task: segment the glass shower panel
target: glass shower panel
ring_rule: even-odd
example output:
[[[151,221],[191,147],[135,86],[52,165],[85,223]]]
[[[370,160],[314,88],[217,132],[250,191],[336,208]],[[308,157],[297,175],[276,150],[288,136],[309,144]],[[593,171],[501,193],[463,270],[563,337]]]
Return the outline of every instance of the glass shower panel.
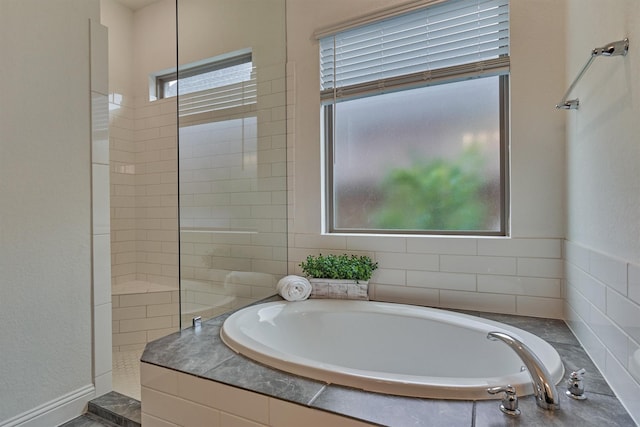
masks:
[[[285,0],[178,0],[178,76],[165,79],[167,90],[176,90],[173,81],[177,79],[179,143],[180,290],[182,327],[190,326],[192,317],[209,318],[254,302],[275,293],[276,282],[287,273],[286,78]]]

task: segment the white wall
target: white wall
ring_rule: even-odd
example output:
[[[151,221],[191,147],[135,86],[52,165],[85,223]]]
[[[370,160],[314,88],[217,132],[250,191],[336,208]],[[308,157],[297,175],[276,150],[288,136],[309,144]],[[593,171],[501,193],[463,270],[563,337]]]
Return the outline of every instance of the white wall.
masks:
[[[597,58],[574,91],[572,96],[580,99],[580,110],[564,112],[567,117],[567,224],[566,263],[567,299],[566,315],[568,322],[636,421],[640,423],[640,408],[637,403],[640,392],[640,366],[635,365],[635,381],[630,374],[634,368],[631,358],[640,348],[640,182],[637,177],[640,160],[640,83],[637,76],[640,71],[640,3],[635,0],[608,2],[593,0],[569,0],[566,26],[567,38],[567,58],[566,85],[572,81],[586,61],[592,49],[626,37],[630,38],[630,49],[627,57]]]
[[[0,198],[3,204],[0,219],[0,351],[0,425],[50,426],[59,424],[80,413],[87,400],[95,395],[94,381],[100,389],[110,389],[110,380],[93,377],[99,374],[110,376],[110,358],[93,363],[92,338],[103,339],[102,331],[110,325],[110,310],[100,309],[110,304],[108,295],[98,303],[93,297],[103,298],[102,288],[92,290],[92,283],[102,283],[91,275],[96,272],[108,274],[108,262],[92,267],[92,241],[105,233],[105,229],[92,228],[92,223],[106,226],[106,253],[108,253],[108,205],[98,192],[93,192],[93,205],[102,215],[92,217],[92,182],[109,183],[92,174],[105,159],[92,158],[92,119],[96,127],[100,117],[91,113],[101,111],[99,97],[91,97],[101,88],[93,87],[90,66],[92,59],[96,67],[107,66],[100,51],[90,49],[90,21],[99,22],[99,6],[97,0],[59,0],[51,3],[34,0],[1,0],[0,5],[0,90],[2,96],[0,111]],[[107,35],[95,26],[92,33],[96,41]],[[93,151],[100,151],[99,134]],[[101,73],[93,73],[96,80]],[[91,307],[95,307],[95,321]]]
[[[290,158],[294,160],[290,170],[291,204],[289,271],[299,271],[298,263],[313,252],[361,252],[373,255],[381,266],[372,279],[372,295],[374,299],[549,317],[562,318],[562,246],[564,210],[564,117],[552,108],[564,89],[564,32],[564,3],[548,0],[511,2],[511,238],[462,238],[458,237],[321,235],[321,160],[318,47],[312,33],[318,29],[404,2],[405,1],[329,0],[321,2],[296,0],[287,2],[288,63],[293,74],[290,84]]]

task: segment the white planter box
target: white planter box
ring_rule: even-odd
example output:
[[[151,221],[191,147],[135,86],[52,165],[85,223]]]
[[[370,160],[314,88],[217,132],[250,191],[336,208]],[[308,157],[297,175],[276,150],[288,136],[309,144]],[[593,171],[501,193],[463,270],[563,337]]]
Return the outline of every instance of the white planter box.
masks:
[[[358,281],[317,278],[312,278],[308,280],[312,286],[312,290],[310,298],[335,299],[369,300],[368,293],[368,281]]]

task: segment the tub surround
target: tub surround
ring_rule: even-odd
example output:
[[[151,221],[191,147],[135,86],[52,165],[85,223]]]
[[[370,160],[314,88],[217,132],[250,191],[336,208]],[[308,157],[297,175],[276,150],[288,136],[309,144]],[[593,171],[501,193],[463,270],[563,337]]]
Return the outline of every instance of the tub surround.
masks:
[[[141,375],[143,408],[142,421],[152,422],[161,420],[178,425],[189,425],[197,416],[243,421],[248,425],[294,425],[297,419],[304,420],[306,425],[356,426],[373,424],[395,426],[449,425],[453,426],[510,425],[514,421],[499,412],[499,401],[459,401],[426,399],[379,394],[320,382],[274,370],[235,353],[222,342],[219,335],[222,324],[229,315],[223,315],[203,323],[201,329],[190,328],[149,343],[142,356]],[[574,369],[587,369],[585,384],[588,400],[575,401],[564,395],[564,380],[558,386],[561,396],[561,409],[555,412],[540,410],[532,396],[521,397],[518,425],[536,425],[573,426],[582,424],[604,426],[631,426],[635,424],[597,369],[563,321],[509,315],[468,312],[467,313],[512,325],[538,335],[553,345],[560,354],[565,365],[565,380]],[[275,296],[263,302],[282,300]],[[162,410],[171,404],[171,411]]]
[[[486,389],[511,384],[519,395],[533,394],[531,374],[521,371],[522,364],[530,363],[528,357],[523,358],[488,339],[488,333],[497,333],[526,345],[539,359],[541,365],[530,370],[545,370],[545,381],[554,384],[563,378],[564,370],[560,356],[554,348],[542,339],[519,328],[465,314],[418,306],[366,301],[342,301],[315,299],[290,304],[284,301],[253,305],[239,310],[226,319],[220,333],[223,342],[234,351],[253,360],[276,369],[324,382],[386,394],[439,399],[472,400],[496,399]]]

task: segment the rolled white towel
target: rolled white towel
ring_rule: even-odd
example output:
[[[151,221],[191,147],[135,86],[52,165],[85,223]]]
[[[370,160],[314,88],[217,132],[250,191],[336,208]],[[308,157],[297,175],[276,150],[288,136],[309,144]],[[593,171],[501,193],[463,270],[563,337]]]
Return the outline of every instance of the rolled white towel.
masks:
[[[282,297],[288,301],[299,301],[306,300],[310,296],[312,289],[310,282],[304,277],[293,275],[288,275],[279,280],[277,284],[277,291]]]

